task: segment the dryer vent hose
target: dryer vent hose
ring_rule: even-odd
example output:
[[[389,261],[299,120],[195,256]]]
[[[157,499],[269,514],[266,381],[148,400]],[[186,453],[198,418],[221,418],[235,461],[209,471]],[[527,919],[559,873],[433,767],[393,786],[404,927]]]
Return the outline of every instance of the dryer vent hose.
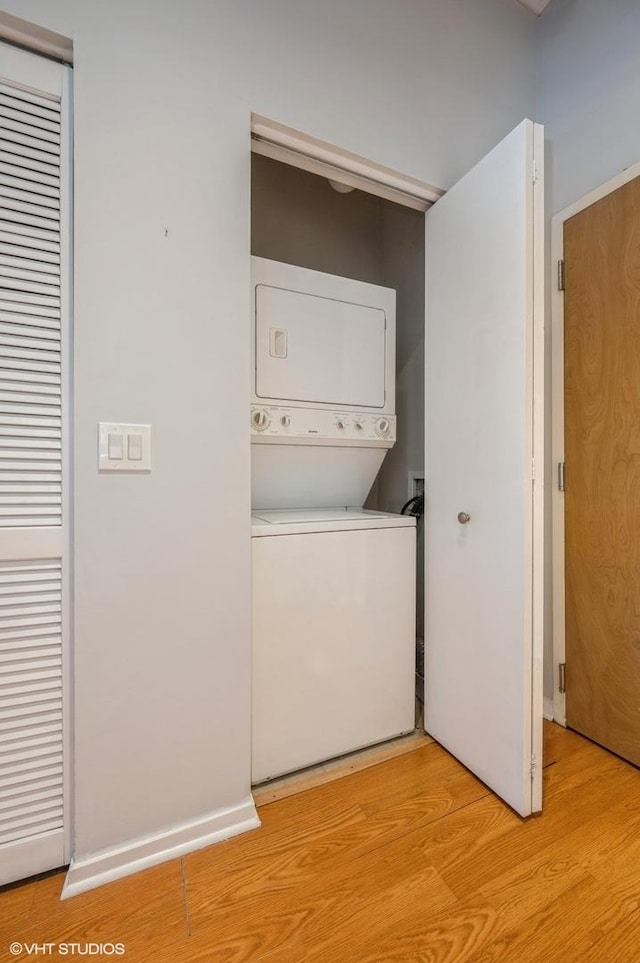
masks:
[[[401,509],[401,514],[411,515],[417,518],[422,517],[424,509],[424,493],[419,493],[408,500]]]

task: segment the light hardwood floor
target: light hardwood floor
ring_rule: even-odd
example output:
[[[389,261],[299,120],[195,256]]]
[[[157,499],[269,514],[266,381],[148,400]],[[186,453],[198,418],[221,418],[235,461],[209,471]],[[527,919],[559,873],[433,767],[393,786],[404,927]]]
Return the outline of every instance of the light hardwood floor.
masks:
[[[10,957],[10,942],[124,942],[126,963],[249,963],[491,963],[637,963],[640,959],[640,771],[575,734],[549,724],[546,729],[545,814],[522,821],[435,743],[331,783],[260,807],[263,828],[61,903],[62,874],[9,889],[0,894],[0,959],[27,959],[27,955]]]

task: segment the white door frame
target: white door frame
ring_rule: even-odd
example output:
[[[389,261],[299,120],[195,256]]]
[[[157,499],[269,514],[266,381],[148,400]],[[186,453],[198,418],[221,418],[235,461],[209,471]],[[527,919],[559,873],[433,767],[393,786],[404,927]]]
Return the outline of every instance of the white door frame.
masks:
[[[62,507],[63,533],[62,596],[62,674],[63,776],[64,844],[65,862],[69,863],[73,855],[72,846],[74,821],[73,798],[74,771],[73,736],[73,707],[75,703],[72,662],[74,654],[73,645],[74,598],[73,513],[74,418],[73,403],[74,366],[73,343],[73,75],[69,66],[63,71],[61,164],[62,170],[60,202],[61,268],[60,272],[62,341],[61,361],[62,373]]]
[[[426,211],[445,191],[395,170],[383,166],[314,137],[254,113],[251,116],[251,151],[348,186],[379,196],[416,210]]]
[[[552,464],[557,475],[553,477],[552,494],[552,551],[553,591],[552,600],[553,622],[552,644],[553,652],[553,719],[561,725],[566,727],[566,697],[564,692],[560,692],[560,665],[565,663],[566,642],[565,631],[565,509],[564,492],[560,491],[559,480],[559,465],[565,461],[564,436],[564,295],[555,279],[552,284],[551,302],[552,406]],[[552,274],[559,262],[564,260],[564,222],[640,175],[640,161],[582,197],[552,217],[551,226],[551,252]]]

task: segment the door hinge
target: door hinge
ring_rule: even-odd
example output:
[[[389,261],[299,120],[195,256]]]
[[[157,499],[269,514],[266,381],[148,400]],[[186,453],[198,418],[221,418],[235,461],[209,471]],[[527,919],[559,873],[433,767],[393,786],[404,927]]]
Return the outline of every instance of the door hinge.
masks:
[[[559,693],[563,694],[566,693],[566,663],[560,663],[558,667],[559,673]]]
[[[535,775],[537,768],[537,758],[534,752],[531,757],[530,764],[530,777],[533,782]]]
[[[536,183],[538,179],[536,160],[533,160],[532,167],[532,177],[533,183]]]
[[[558,489],[561,493],[566,491],[566,465],[564,461],[558,463]]]
[[[565,291],[565,263],[563,259],[559,259],[557,263],[557,283],[559,291]]]

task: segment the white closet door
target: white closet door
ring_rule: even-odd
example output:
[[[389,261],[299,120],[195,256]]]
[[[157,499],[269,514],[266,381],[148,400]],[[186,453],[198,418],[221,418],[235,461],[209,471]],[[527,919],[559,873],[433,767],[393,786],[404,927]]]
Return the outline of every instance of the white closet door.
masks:
[[[63,676],[66,672],[67,607],[67,550],[66,391],[67,314],[69,167],[67,100],[68,68],[0,44],[0,885],[65,863],[65,793]]]
[[[544,474],[542,436],[542,313],[541,309],[542,219],[542,129],[525,120],[426,214],[426,459],[425,564],[425,729],[523,816],[541,807],[542,673],[542,482]]]

